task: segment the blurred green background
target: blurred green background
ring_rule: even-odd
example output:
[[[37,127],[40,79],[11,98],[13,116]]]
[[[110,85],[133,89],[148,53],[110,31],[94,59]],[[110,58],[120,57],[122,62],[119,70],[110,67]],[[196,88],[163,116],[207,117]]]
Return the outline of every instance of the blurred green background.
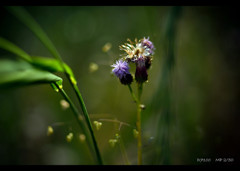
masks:
[[[142,113],[143,123],[143,164],[207,164],[198,162],[197,158],[211,158],[210,164],[216,164],[215,158],[229,158],[234,159],[234,164],[239,164],[240,155],[239,112],[239,59],[240,35],[239,24],[237,16],[239,9],[232,7],[203,7],[185,6],[179,9],[172,20],[171,16],[175,9],[169,6],[38,6],[26,6],[25,8],[40,25],[52,41],[65,61],[72,69],[77,79],[79,88],[83,97],[92,121],[102,119],[115,119],[135,126],[136,114],[136,109],[127,87],[120,84],[119,80],[111,74],[111,65],[118,59],[123,52],[119,50],[119,45],[125,43],[128,37],[132,40],[149,36],[156,49],[152,66],[149,72],[149,81],[144,86],[142,101],[147,107]],[[61,96],[52,89],[50,85],[45,84],[0,90],[0,164],[96,164],[88,149],[85,142],[80,142],[78,136],[81,132],[70,109],[63,110],[60,104]],[[0,9],[0,36],[13,42],[31,55],[51,57],[52,56],[28,28],[20,22],[3,7]],[[118,131],[118,124],[102,121],[103,125],[100,130],[94,129],[103,159],[105,164],[125,164],[119,145],[112,148],[107,141],[113,138]],[[121,134],[129,160],[133,164],[137,164],[137,141],[133,136],[132,127],[121,126]],[[56,73],[63,78],[64,89],[77,105],[77,100],[64,74]],[[54,134],[47,137],[47,126],[62,122],[62,126],[53,126]],[[0,49],[0,57],[15,58],[12,54]],[[66,142],[66,136],[70,131],[74,133],[74,137],[71,143]],[[92,62],[98,64],[98,70],[93,72],[88,68]],[[106,43],[111,43],[112,47],[106,54],[102,49]],[[173,21],[173,32],[168,36],[168,23]],[[173,49],[169,49],[169,39],[174,39]],[[173,59],[168,60],[169,51],[173,51]],[[133,88],[136,93],[136,87],[134,83]]]

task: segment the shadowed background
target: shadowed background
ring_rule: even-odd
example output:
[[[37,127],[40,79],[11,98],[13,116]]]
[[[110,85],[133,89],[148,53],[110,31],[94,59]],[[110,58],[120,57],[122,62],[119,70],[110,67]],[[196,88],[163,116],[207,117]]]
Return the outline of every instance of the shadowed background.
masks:
[[[211,158],[213,165],[216,158],[233,158],[235,163],[239,164],[240,141],[239,128],[239,60],[240,32],[237,18],[238,8],[210,7],[183,7],[172,19],[175,23],[168,36],[168,26],[173,7],[147,6],[124,6],[120,7],[108,6],[81,6],[77,7],[65,6],[48,6],[40,7],[29,6],[24,7],[40,25],[52,41],[65,61],[72,69],[77,79],[79,88],[83,97],[92,121],[102,119],[117,119],[134,127],[136,118],[136,109],[127,87],[120,84],[119,80],[111,74],[111,66],[123,52],[119,50],[119,45],[125,43],[128,37],[132,40],[149,36],[156,49],[152,66],[149,72],[149,81],[144,85],[142,101],[147,107],[142,113],[143,127],[143,164],[202,164],[197,162],[197,158]],[[61,96],[52,89],[50,85],[36,85],[0,90],[0,164],[94,164],[94,160],[84,144],[78,140],[78,136],[81,132],[72,114],[70,109],[63,110],[60,104]],[[52,57],[47,50],[28,28],[21,23],[1,6],[0,15],[0,36],[13,42],[31,55]],[[112,122],[102,121],[103,125],[100,130],[94,129],[103,159],[105,164],[125,164],[118,145],[113,148],[109,145],[108,140],[114,138],[119,125]],[[121,135],[131,164],[137,164],[137,142],[132,133],[132,127],[121,126]],[[56,74],[62,77],[65,91],[77,102],[75,95],[65,77],[61,72]],[[54,126],[54,135],[47,136],[47,126],[62,122],[62,126]],[[15,58],[12,54],[0,49],[0,57]],[[73,141],[69,143],[64,139],[70,131],[74,133]],[[112,47],[106,54],[102,49],[106,43],[111,43]],[[168,39],[174,39],[173,49],[167,49]],[[96,63],[99,68],[94,72],[90,70],[90,63]],[[173,52],[173,58],[166,60],[170,50]]]

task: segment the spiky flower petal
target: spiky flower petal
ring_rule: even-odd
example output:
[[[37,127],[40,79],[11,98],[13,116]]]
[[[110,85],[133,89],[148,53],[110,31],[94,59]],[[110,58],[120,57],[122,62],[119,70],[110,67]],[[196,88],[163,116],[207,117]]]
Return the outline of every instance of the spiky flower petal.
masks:
[[[133,80],[132,76],[129,71],[129,66],[127,62],[125,61],[120,60],[115,63],[116,64],[110,65],[113,67],[112,72],[113,73],[118,77],[121,83],[125,85],[130,84],[131,84]]]
[[[146,40],[145,36],[141,41],[141,45],[142,43],[143,47],[148,48],[148,50],[151,56],[152,54],[153,56],[153,53],[155,49],[153,43],[149,40],[149,36]]]
[[[139,40],[139,42],[136,38],[134,43],[129,39],[126,40],[130,43],[124,43],[126,44],[120,46],[120,50],[126,51],[125,52],[124,57],[118,61],[116,62],[117,63],[111,66],[115,68],[111,71],[120,79],[121,83],[126,85],[131,83],[133,80],[132,76],[129,72],[129,68],[128,63],[135,63],[136,65],[135,78],[138,83],[142,83],[148,80],[148,75],[147,71],[150,67],[151,65],[154,52],[155,49],[153,43],[149,40],[149,36],[148,38],[143,37],[145,38]]]

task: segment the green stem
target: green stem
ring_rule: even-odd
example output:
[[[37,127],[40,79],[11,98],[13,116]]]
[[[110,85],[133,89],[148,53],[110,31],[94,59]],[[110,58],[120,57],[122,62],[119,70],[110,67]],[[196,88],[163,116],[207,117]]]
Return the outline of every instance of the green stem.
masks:
[[[61,94],[64,98],[70,105],[70,106],[73,111],[74,115],[76,118],[79,124],[82,129],[85,129],[83,125],[83,121],[82,123],[79,116],[79,114],[78,110],[69,97],[63,89],[59,87],[60,86],[56,83],[53,84],[59,89],[59,90]]]
[[[142,163],[142,138],[140,137],[142,137],[141,133],[142,135],[141,130],[141,109],[139,105],[137,105],[137,123],[136,121],[137,130],[139,134],[138,135],[138,144],[137,142],[138,150],[138,165],[141,165]]]
[[[128,85],[129,90],[132,97],[136,103],[139,103],[139,101],[133,92],[131,87],[132,86]]]
[[[142,83],[138,83],[138,101],[139,103],[137,105],[137,121],[136,123],[138,134],[139,132],[138,137],[138,165],[142,165],[142,138],[141,123],[141,114],[142,108],[140,107],[141,103],[140,101],[142,93]]]
[[[142,111],[140,99],[142,94],[142,90],[143,88],[142,83],[138,83],[138,99],[135,95],[132,90],[131,86],[129,84],[128,86],[131,94],[133,98],[136,103],[137,107],[137,119],[136,124],[137,130],[139,134],[138,133],[138,137],[137,141],[138,140],[137,144],[138,150],[138,165],[142,165],[142,140],[141,123],[141,111]]]
[[[62,88],[60,88],[58,84],[54,83],[54,84],[59,90],[61,94],[64,98],[69,104],[71,108],[73,111],[73,113],[79,125],[85,134],[86,132],[87,134],[87,131],[84,124],[83,123],[85,122],[82,122],[80,113],[72,101],[66,93]],[[87,140],[88,141],[89,141],[88,137]],[[88,136],[88,134],[85,135]]]
[[[81,94],[76,84],[75,84],[70,80],[71,84],[72,85],[74,90],[76,94],[80,105],[86,121],[88,127],[93,141],[93,143],[96,153],[99,164],[102,165],[103,163],[100,153],[97,143],[93,130],[90,118],[89,119],[89,115],[86,107]],[[69,76],[68,75],[68,79],[70,79]]]
[[[138,83],[138,98],[139,102],[142,94],[143,84],[144,83]]]

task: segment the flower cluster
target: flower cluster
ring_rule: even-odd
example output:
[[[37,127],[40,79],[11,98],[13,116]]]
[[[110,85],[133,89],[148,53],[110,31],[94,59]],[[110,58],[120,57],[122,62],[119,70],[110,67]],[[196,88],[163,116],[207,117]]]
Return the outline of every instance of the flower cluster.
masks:
[[[144,38],[139,40],[135,39],[135,43],[128,39],[126,40],[130,43],[124,43],[126,44],[120,46],[120,50],[126,51],[125,52],[124,57],[117,61],[115,64],[111,65],[113,67],[112,72],[113,73],[117,76],[122,84],[127,85],[131,84],[133,80],[133,78],[130,72],[129,71],[129,63],[134,63],[136,66],[135,76],[135,80],[139,83],[142,83],[148,80],[148,75],[147,70],[150,68],[154,52],[155,49],[153,43],[149,40],[149,36],[146,40],[145,36]]]

